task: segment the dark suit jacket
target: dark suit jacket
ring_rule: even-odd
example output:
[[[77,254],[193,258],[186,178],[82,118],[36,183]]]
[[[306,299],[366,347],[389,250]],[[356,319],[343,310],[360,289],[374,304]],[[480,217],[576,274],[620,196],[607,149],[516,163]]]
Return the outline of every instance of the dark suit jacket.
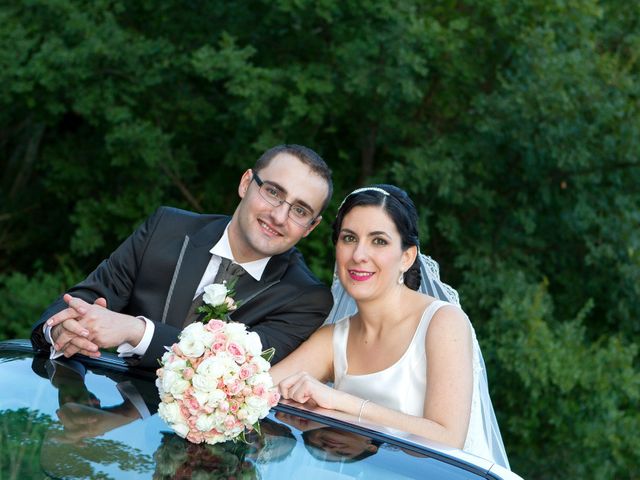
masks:
[[[144,356],[127,359],[131,363],[148,368],[156,368],[166,346],[176,342],[196,290],[211,256],[209,250],[221,237],[231,217],[218,215],[204,215],[162,206],[152,215],[81,283],[66,292],[92,304],[99,297],[106,297],[108,309],[136,316],[144,316],[155,322],[155,331],[149,348]],[[255,281],[249,274],[241,276],[236,284],[235,300],[241,302],[241,306],[231,315],[232,320],[244,323],[260,335],[264,348],[275,347],[274,362],[282,360],[323,323],[331,308],[333,300],[329,289],[316,279],[305,264],[301,254],[293,248],[270,259],[260,281]],[[42,332],[42,324],[54,314],[67,307],[61,296],[43,314],[33,328],[31,338],[34,348],[42,350],[50,348]]]

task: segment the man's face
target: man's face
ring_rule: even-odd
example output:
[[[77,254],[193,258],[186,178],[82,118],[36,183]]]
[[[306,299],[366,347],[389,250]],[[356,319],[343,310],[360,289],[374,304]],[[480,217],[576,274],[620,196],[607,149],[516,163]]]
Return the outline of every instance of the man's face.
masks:
[[[300,226],[289,218],[290,205],[286,202],[279,206],[273,206],[261,196],[259,186],[253,179],[253,171],[247,170],[242,176],[238,190],[241,200],[235,212],[229,228],[230,242],[235,259],[241,263],[251,261],[285,252],[313,230],[320,221],[321,216],[310,226]],[[328,194],[328,186],[325,180],[294,156],[286,153],[281,153],[272,159],[268,166],[257,173],[266,186],[279,190],[288,203],[303,205],[313,212],[312,218],[318,216],[324,201]]]

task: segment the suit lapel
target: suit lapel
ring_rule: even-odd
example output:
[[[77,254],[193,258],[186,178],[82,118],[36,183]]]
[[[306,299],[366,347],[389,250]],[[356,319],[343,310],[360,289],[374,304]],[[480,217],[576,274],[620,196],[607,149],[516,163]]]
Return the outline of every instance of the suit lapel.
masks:
[[[191,305],[197,287],[211,258],[210,249],[220,238],[230,218],[224,218],[210,223],[197,232],[189,241],[184,251],[183,260],[176,267],[177,273],[174,290],[169,302],[167,317],[167,323],[181,327]]]

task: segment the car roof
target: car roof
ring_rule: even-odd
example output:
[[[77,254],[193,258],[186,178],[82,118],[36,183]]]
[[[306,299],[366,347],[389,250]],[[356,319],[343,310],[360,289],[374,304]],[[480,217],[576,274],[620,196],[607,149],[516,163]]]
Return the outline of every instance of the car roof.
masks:
[[[358,424],[352,417],[320,409],[311,409],[289,402],[280,402],[261,423],[262,435],[249,435],[248,444],[194,445],[177,436],[155,413],[159,400],[155,383],[155,373],[131,367],[113,354],[105,353],[98,359],[82,357],[52,361],[41,354],[35,354],[27,340],[0,341],[0,445],[4,451],[12,452],[9,463],[3,460],[2,470],[9,468],[17,479],[46,475],[53,478],[187,478],[200,470],[209,474],[225,472],[250,478],[362,478],[419,478],[470,479],[489,478],[519,479],[517,475],[487,461],[419,437],[369,424]]]

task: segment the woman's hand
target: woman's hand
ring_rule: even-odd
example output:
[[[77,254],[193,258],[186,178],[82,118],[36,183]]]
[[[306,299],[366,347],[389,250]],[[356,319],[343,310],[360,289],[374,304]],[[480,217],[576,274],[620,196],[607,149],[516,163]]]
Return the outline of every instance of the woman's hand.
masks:
[[[337,399],[342,393],[330,387],[316,379],[303,370],[280,381],[278,386],[282,397],[286,399],[290,399],[303,404],[311,401],[321,408],[331,409],[335,409],[339,403]]]

